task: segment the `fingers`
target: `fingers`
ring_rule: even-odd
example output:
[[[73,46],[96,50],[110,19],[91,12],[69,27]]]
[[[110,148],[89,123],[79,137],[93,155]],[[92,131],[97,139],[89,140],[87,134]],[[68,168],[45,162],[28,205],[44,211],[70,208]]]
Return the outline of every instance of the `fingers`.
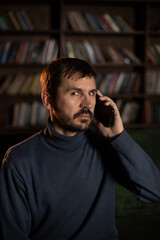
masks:
[[[107,96],[104,96],[102,95],[98,98],[105,103],[103,104],[107,106],[110,105],[115,109],[116,108],[117,108],[116,104],[115,103],[112,99]]]
[[[99,100],[103,101],[105,103],[103,104],[107,106],[110,105],[116,110],[119,111],[116,104],[112,99],[107,96],[105,96],[98,90],[97,89],[97,93],[99,96]]]
[[[97,89],[97,93],[99,96],[103,96],[103,94],[98,90]]]

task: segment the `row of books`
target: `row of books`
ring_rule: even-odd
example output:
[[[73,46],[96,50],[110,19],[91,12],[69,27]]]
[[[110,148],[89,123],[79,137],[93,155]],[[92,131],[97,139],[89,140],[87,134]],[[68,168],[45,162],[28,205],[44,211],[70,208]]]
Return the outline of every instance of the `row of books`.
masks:
[[[12,63],[19,64],[30,64],[34,63],[41,64],[45,64],[56,58],[58,54],[58,44],[56,40],[54,39],[46,39],[48,40],[38,41],[19,41],[11,42],[13,41],[8,41],[4,43],[0,42],[0,63],[3,64],[14,64]]]
[[[49,115],[49,111],[45,108],[42,102],[34,101],[30,103],[28,102],[23,102],[14,104],[13,109],[12,127],[19,127],[36,126],[40,126],[46,123],[46,121]]]
[[[146,93],[151,94],[160,94],[160,71],[151,70],[147,72],[146,79]]]
[[[139,119],[138,120],[139,115],[140,107],[141,109],[141,104],[138,102],[134,100],[133,100],[126,102],[121,99],[118,99],[116,102],[118,109],[119,109],[122,120],[123,123],[125,124],[136,123]]]
[[[13,109],[12,126],[15,127],[22,127],[37,126],[41,126],[45,124],[49,115],[49,111],[45,108],[42,102],[34,101],[32,103],[28,102],[23,102],[14,104]],[[116,101],[116,103],[118,107],[124,124],[133,123],[137,121],[139,109],[140,109],[140,105],[138,102],[134,101],[125,102],[120,99]]]
[[[151,122],[154,123],[160,123],[160,103],[156,102],[158,103],[152,103],[151,110],[152,108],[151,118]]]
[[[141,82],[140,75],[136,72],[127,72],[123,71],[119,72],[115,71],[113,72],[108,72],[104,74],[97,74],[96,78],[97,88],[105,95],[110,95],[122,93],[122,94],[127,93],[139,93],[141,89]],[[4,75],[0,76],[0,95],[26,95],[30,94],[33,95],[40,95],[41,91],[40,77],[41,73],[27,74],[21,73],[14,74]],[[160,94],[160,71],[152,71],[147,71],[146,79],[146,83],[145,92],[148,94]]]
[[[22,30],[27,31],[31,31],[35,30],[35,25],[26,10],[22,9],[21,10],[17,10],[1,11],[0,14],[0,30],[7,31],[14,31],[12,30],[20,31]]]
[[[98,89],[102,92],[103,95],[109,95],[121,93],[138,93],[140,90],[141,86],[141,82],[139,74],[135,72],[126,72],[123,71],[119,72],[109,72],[105,74],[99,74],[97,77],[97,85]]]
[[[16,94],[25,95],[29,95],[27,94],[36,95],[40,95],[41,91],[40,77],[40,73],[31,74],[27,74],[19,73],[20,74],[13,75],[11,74],[3,76],[0,77],[0,95],[18,95]]]
[[[66,13],[66,17],[68,21],[70,28],[74,31],[82,31],[82,32],[94,30],[93,31],[118,32],[131,32],[134,30],[133,29],[124,18],[120,15],[112,15],[106,12],[102,14],[93,13],[89,12],[76,11],[72,10],[73,11],[67,11]]]
[[[160,63],[160,44],[156,43],[158,44],[150,45],[148,46],[147,53],[148,59],[149,59],[151,63],[158,64]]]
[[[80,42],[67,40],[69,41],[64,42],[63,48],[64,52],[64,55],[70,57],[83,59],[91,63],[92,64],[96,64],[100,63],[102,64],[108,62],[126,64],[139,63],[141,62],[139,58],[129,49],[124,47],[125,48],[117,48],[113,46],[105,44],[106,43],[98,43],[95,41],[91,41],[85,40]]]

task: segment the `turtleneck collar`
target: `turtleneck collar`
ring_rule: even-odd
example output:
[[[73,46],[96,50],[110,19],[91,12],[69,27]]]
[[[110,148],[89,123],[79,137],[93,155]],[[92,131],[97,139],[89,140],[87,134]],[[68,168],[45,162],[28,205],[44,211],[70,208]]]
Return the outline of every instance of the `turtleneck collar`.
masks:
[[[48,124],[44,131],[44,136],[46,141],[51,145],[57,148],[58,148],[69,151],[74,151],[74,150],[79,148],[83,146],[85,135],[85,131],[78,132],[76,135],[72,136],[66,136],[61,134],[56,131],[55,130],[52,125],[50,118],[48,120]]]

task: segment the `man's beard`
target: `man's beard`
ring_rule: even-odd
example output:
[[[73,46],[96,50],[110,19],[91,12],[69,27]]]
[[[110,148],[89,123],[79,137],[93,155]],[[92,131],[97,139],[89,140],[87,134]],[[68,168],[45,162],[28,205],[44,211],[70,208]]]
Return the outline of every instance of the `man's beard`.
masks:
[[[91,111],[87,108],[84,108],[82,109],[78,112],[74,114],[73,118],[70,117],[66,114],[60,110],[56,108],[56,121],[58,121],[59,125],[65,129],[66,130],[73,132],[77,132],[86,130],[91,126],[93,122],[94,116]],[[82,115],[85,114],[89,115],[89,118],[85,119],[81,119],[80,122],[81,123],[75,123],[75,121],[74,120],[81,115]]]

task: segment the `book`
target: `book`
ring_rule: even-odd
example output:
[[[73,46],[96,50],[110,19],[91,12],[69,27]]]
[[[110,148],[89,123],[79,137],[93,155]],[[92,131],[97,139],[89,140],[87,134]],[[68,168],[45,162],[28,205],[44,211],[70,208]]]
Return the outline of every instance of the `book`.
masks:
[[[12,81],[13,77],[10,73],[8,76],[6,76],[5,80],[1,86],[0,89],[0,94],[6,94],[7,93],[8,85],[9,87]]]
[[[109,54],[111,54],[113,59],[114,59],[115,62],[120,63],[125,63],[124,59],[123,58],[116,48],[110,45],[108,46],[107,47],[107,48],[109,52]]]
[[[67,19],[72,30],[77,31],[81,30],[81,27],[79,23],[76,18],[75,13],[74,11],[67,11],[66,14]]]
[[[95,64],[96,64],[96,60],[94,51],[90,42],[86,40],[84,40],[83,43],[83,45],[87,53],[89,60],[90,63]]]
[[[40,76],[41,74],[40,73],[36,73],[34,76],[32,85],[30,90],[30,94],[35,95],[40,95],[41,91]]]
[[[24,83],[19,92],[21,96],[22,95],[25,95],[29,93],[29,90],[33,80],[33,75],[31,74],[27,74],[29,75],[26,75]]]
[[[149,70],[151,71],[147,71],[146,78],[146,91],[144,91],[148,94],[155,94],[157,89],[158,79],[158,71],[153,71]]]
[[[113,58],[112,57],[108,52],[108,50],[105,44],[100,44],[100,48],[102,53],[105,58],[105,61],[108,62],[114,62]]]
[[[92,42],[92,46],[95,53],[96,61],[98,63],[105,63],[106,61],[106,60],[102,52],[98,43],[96,42]]]
[[[37,56],[35,60],[35,63],[41,63],[42,61],[42,57],[45,45],[46,42],[44,41],[40,41],[38,45]]]
[[[17,43],[19,47],[18,46],[15,60],[16,65],[17,64],[24,64],[25,62],[29,47],[29,42],[25,41],[21,42],[17,42]]]
[[[78,53],[81,59],[83,59],[89,62],[89,60],[90,62],[89,57],[83,45],[83,42],[76,42],[75,44],[75,48],[79,50],[77,51],[80,53]]]
[[[151,52],[154,59],[154,63],[158,63],[156,64],[160,63],[160,56],[155,46],[151,45],[148,46],[150,52]]]
[[[125,91],[125,93],[131,93],[132,91],[132,90],[136,76],[136,73],[135,72],[131,72],[130,71],[128,80],[127,85]]]
[[[21,11],[14,11],[14,13],[21,27],[21,30],[25,30],[23,31],[27,30],[27,26],[26,23],[23,18],[20,12]]]
[[[11,45],[11,41],[7,41],[3,46],[3,48],[0,61],[2,64],[6,64],[7,63],[7,59],[10,49]]]
[[[34,62],[37,56],[38,42],[36,41],[30,41],[30,43],[27,53],[25,61],[26,64],[30,64]]]
[[[123,16],[118,15],[114,15],[112,16],[115,21],[121,30],[121,31],[126,32],[132,32],[133,30],[131,26],[129,26],[129,24],[121,17]]]
[[[126,93],[127,87],[128,82],[130,77],[130,72],[125,72],[125,76],[124,77],[121,85],[119,89],[119,93],[124,93],[122,94]]]
[[[100,92],[104,95],[108,94],[108,91],[110,84],[111,83],[114,76],[114,72],[111,72],[106,74],[105,73],[104,77],[101,82],[99,88]]]
[[[51,60],[55,60],[58,56],[59,49],[58,44],[57,40],[56,42],[55,40],[55,45],[53,50],[52,57],[50,60],[51,62]]]
[[[14,76],[13,77],[11,84],[8,86],[7,93],[7,94],[12,95],[17,95],[15,94],[19,93],[19,89],[20,89],[24,82],[23,83],[24,79],[24,74],[18,74]]]
[[[108,93],[106,94],[110,95],[113,94],[115,86],[119,76],[119,73],[118,72],[114,72],[114,75],[111,82],[110,83],[108,90]]]
[[[8,15],[10,19],[11,20],[13,25],[14,25],[14,28],[18,31],[20,31],[22,29],[20,24],[13,10],[9,10],[11,11],[8,11]]]
[[[96,18],[94,14],[87,12],[85,15],[85,16],[87,20],[89,25],[90,25],[91,29],[97,31],[101,31],[102,29],[102,28]]]
[[[20,44],[17,42],[12,42],[10,48],[7,58],[6,62],[9,64],[11,64],[15,63],[15,58],[16,60],[17,53],[19,49]]]
[[[84,17],[85,16],[81,13],[83,12],[78,11],[74,11],[74,16],[77,20],[78,28],[80,29],[77,29],[83,32],[91,30],[90,29],[89,25],[88,24],[88,23]]]
[[[125,105],[123,107],[122,114],[121,112],[122,122],[125,124],[132,123],[136,122],[137,117],[139,109],[140,109],[140,104],[138,102],[134,101],[132,101],[125,103]]]
[[[126,72],[122,71],[119,73],[119,75],[117,81],[114,88],[113,93],[116,94],[120,92],[120,88],[121,89],[124,82],[124,80],[126,76]]]
[[[14,27],[8,16],[6,12],[0,12],[0,31],[10,31],[14,30]]]
[[[118,21],[119,21],[123,31],[126,32],[133,32],[133,28],[126,22],[122,16],[118,15],[119,16],[116,16]]]
[[[73,46],[71,41],[66,41],[65,44],[66,45],[67,53],[68,57],[73,58],[77,57],[75,55],[75,54]]]
[[[132,52],[134,51],[132,51],[127,48],[123,48],[123,53],[124,51],[126,55],[127,54],[130,59],[133,59],[131,60],[135,63],[140,63],[141,62],[139,58]]]
[[[45,62],[48,63],[53,59],[53,55],[56,45],[56,41],[54,39],[50,39],[49,42],[48,50],[46,54],[46,57]]]
[[[154,46],[158,54],[160,55],[160,44],[154,44]]]
[[[103,16],[106,21],[106,23],[107,21],[113,31],[115,32],[119,32],[122,30],[120,28],[116,23],[110,14],[106,13],[104,13]]]
[[[22,18],[26,24],[27,30],[32,31],[34,31],[36,28],[32,20],[31,21],[31,17],[28,15],[27,11],[26,11],[23,9],[19,11]]]
[[[119,54],[118,53],[114,47],[110,45],[106,45],[105,47],[108,53],[113,61],[113,62],[118,63],[123,63],[120,61],[123,61],[123,58],[120,58]]]
[[[96,17],[102,29],[107,32],[113,32],[113,30],[103,16],[103,15],[100,14],[96,14]]]
[[[50,41],[48,38],[45,42],[43,49],[40,63],[43,64],[47,63],[46,62],[46,58],[49,46]]]

